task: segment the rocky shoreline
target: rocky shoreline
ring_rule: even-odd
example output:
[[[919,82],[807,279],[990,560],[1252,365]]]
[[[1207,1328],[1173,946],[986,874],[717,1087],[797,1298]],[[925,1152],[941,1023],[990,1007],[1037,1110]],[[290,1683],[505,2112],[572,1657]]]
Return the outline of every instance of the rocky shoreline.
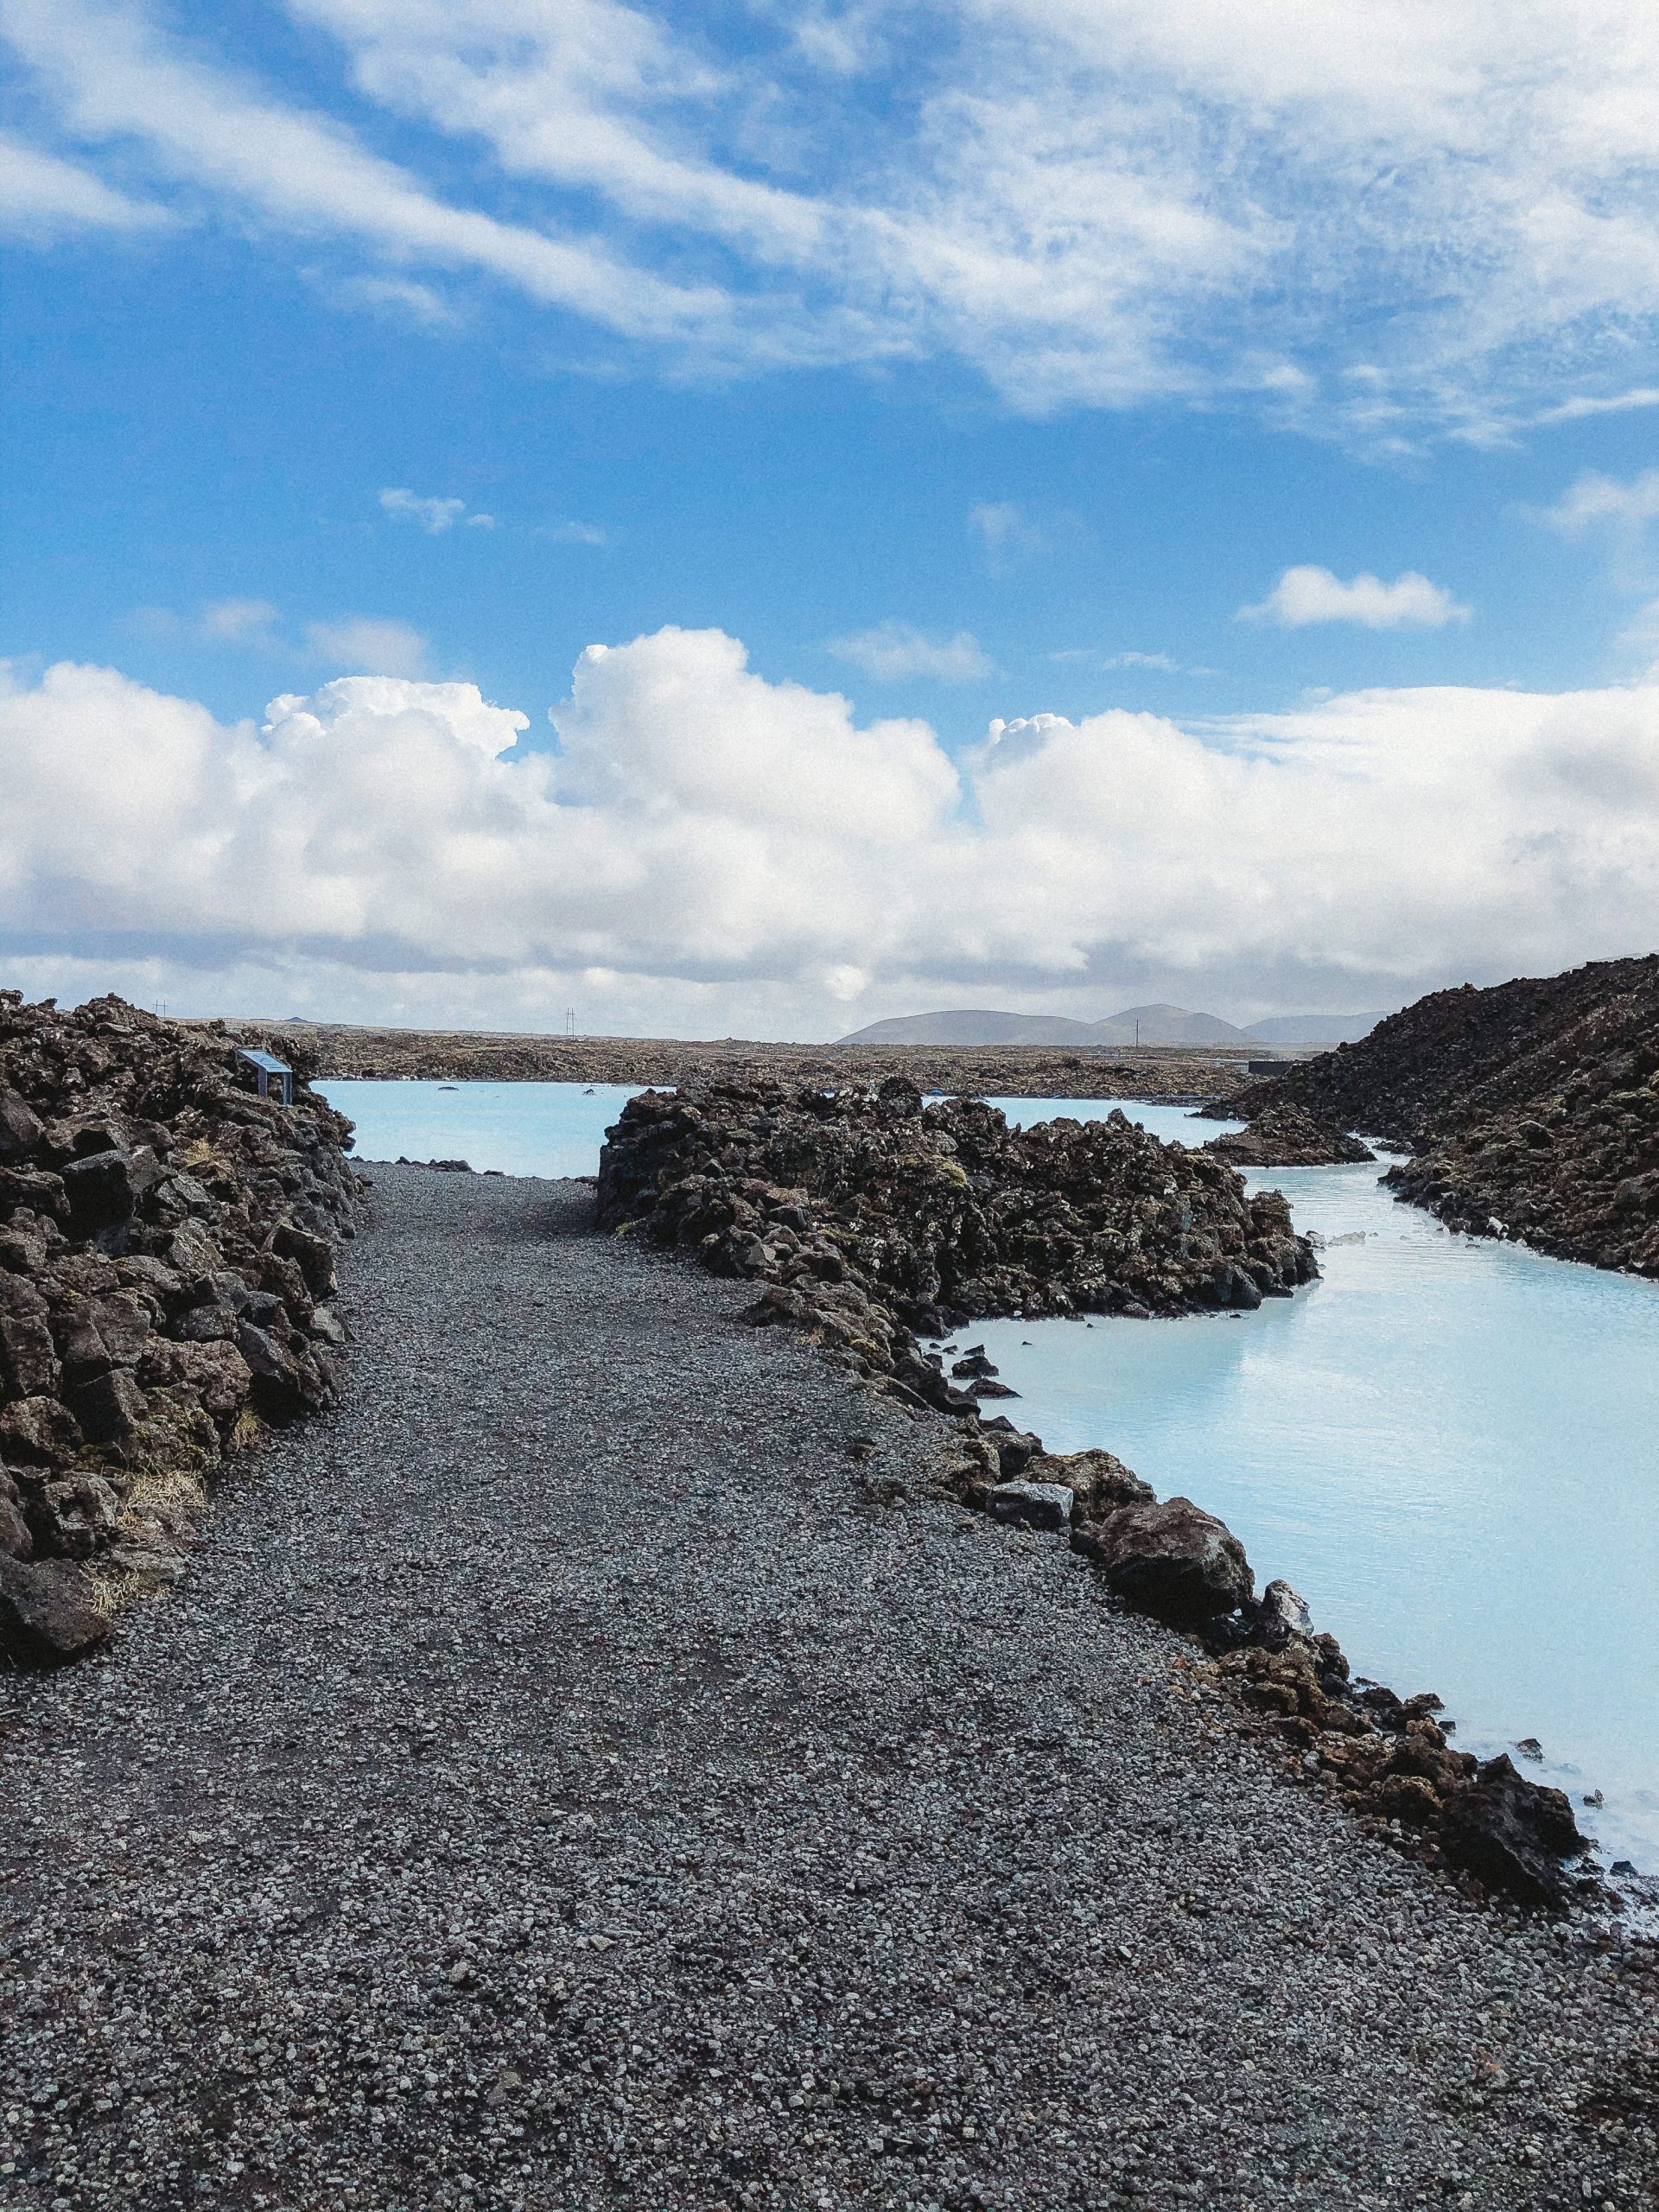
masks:
[[[1553,1255],[1659,1278],[1659,957],[1589,964],[1557,976],[1437,993],[1383,1020],[1363,1039],[1220,1099],[1214,1110],[1250,1119],[1253,1129],[1267,1114],[1297,1109],[1343,1129],[1361,1129],[1412,1155],[1384,1178],[1395,1192],[1468,1234],[1514,1237]]]
[[[105,1641],[123,1599],[178,1577],[207,1490],[226,1460],[254,1443],[267,1427],[334,1402],[341,1326],[333,1314],[335,1238],[353,1234],[359,1183],[344,1159],[351,1126],[300,1082],[291,1109],[240,1087],[232,1044],[168,1024],[110,997],[67,1013],[0,991],[0,1658],[38,1666],[78,1656]]]
[[[601,1224],[690,1255],[711,1272],[764,1285],[749,1321],[792,1325],[883,1395],[954,1422],[947,1487],[963,1503],[1015,1525],[1065,1534],[1125,1601],[1201,1638],[1244,1702],[1264,1718],[1289,1765],[1413,1853],[1452,1865],[1529,1904],[1559,1909],[1599,1893],[1577,1863],[1586,1847],[1563,1793],[1533,1783],[1503,1757],[1482,1764],[1450,1746],[1433,1695],[1402,1700],[1383,1686],[1356,1681],[1335,1638],[1315,1631],[1302,1599],[1281,1581],[1257,1598],[1250,1565],[1226,1527],[1187,1498],[1162,1500],[1106,1451],[1052,1455],[1003,1415],[983,1418],[979,1400],[1001,1393],[990,1364],[972,1349],[951,1366],[920,1345],[991,1313],[1179,1314],[1289,1294],[1317,1270],[1279,1192],[1247,1197],[1236,1175],[1202,1154],[1165,1145],[1117,1115],[1104,1123],[1058,1122],[1020,1132],[979,1101],[926,1103],[911,1085],[890,1077],[875,1090],[824,1092],[725,1082],[630,1100],[609,1136],[598,1179]]]

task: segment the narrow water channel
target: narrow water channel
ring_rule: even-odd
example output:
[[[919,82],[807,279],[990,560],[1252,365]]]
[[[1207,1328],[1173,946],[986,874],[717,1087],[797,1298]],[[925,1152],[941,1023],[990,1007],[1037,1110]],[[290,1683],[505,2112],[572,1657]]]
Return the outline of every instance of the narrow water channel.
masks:
[[[1246,1179],[1286,1192],[1298,1227],[1322,1237],[1321,1281],[1250,1314],[1158,1322],[1001,1321],[976,1324],[959,1341],[982,1343],[1020,1398],[998,1407],[1062,1450],[1105,1444],[1164,1495],[1184,1493],[1226,1520],[1244,1542],[1261,1582],[1281,1574],[1297,1586],[1357,1668],[1403,1692],[1433,1688],[1459,1721],[1458,1744],[1482,1754],[1535,1738],[1545,1761],[1525,1770],[1567,1789],[1605,1855],[1659,1874],[1659,1285],[1543,1257],[1521,1247],[1455,1236],[1379,1186],[1377,1166],[1255,1171]],[[1000,1101],[1024,1123],[1079,1111],[1070,1101]],[[1163,1126],[1155,1133],[1202,1142],[1215,1125]]]

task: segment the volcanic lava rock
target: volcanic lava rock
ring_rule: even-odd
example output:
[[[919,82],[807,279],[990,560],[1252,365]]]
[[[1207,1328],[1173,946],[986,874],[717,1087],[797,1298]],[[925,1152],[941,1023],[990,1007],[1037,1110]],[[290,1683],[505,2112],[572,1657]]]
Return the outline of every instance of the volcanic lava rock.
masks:
[[[1166,1315],[1256,1302],[1265,1294],[1286,1294],[1318,1272],[1311,1247],[1292,1230],[1287,1203],[1274,1192],[1250,1197],[1224,1165],[1154,1138],[1116,1112],[1102,1123],[1059,1120],[1020,1131],[982,1101],[927,1103],[901,1077],[873,1089],[830,1093],[768,1084],[712,1084],[671,1094],[645,1093],[626,1103],[601,1155],[598,1210],[605,1225],[639,1223],[655,1240],[694,1252],[711,1270],[774,1282],[818,1305],[827,1286],[850,1286],[887,1307],[906,1330],[931,1323],[942,1313],[1039,1314],[1141,1310]]]
[[[1208,1109],[1260,1121],[1267,1113],[1293,1105],[1335,1127],[1370,1130],[1413,1157],[1385,1177],[1395,1192],[1466,1233],[1509,1235],[1554,1255],[1659,1277],[1659,954],[1643,958],[1592,963],[1554,977],[1435,993],[1381,1023],[1362,1041],[1302,1062],[1283,1077],[1247,1087]]]
[[[1182,1497],[1161,1502],[1141,1502],[1121,1508],[1103,1522],[1082,1524],[1074,1533],[1073,1546],[1101,1567],[1109,1586],[1130,1604],[1176,1626],[1197,1626],[1214,1616],[1231,1613],[1251,1599],[1255,1581],[1242,1545],[1223,1522]]]
[[[1152,1502],[1154,1491],[1109,1451],[1092,1449],[1069,1454],[1041,1454],[1028,1459],[1022,1470],[1026,1479],[1036,1484],[1066,1485],[1076,1496],[1077,1518],[1097,1522],[1126,1505]]]
[[[1218,1136],[1205,1145],[1204,1150],[1236,1167],[1359,1164],[1376,1158],[1369,1147],[1331,1122],[1318,1121],[1297,1105],[1280,1103],[1253,1117],[1247,1129]]]
[[[1535,1904],[1560,1908],[1582,1892],[1583,1882],[1569,1872],[1567,1862],[1582,1854],[1586,1847],[1565,1793],[1523,1778],[1505,1754],[1484,1764],[1446,1804],[1441,1834],[1447,1854],[1487,1881]]]
[[[62,1559],[29,1562],[0,1554],[0,1656],[26,1666],[52,1666],[80,1657],[106,1642],[111,1631],[111,1618],[96,1605],[93,1588],[82,1569]]]
[[[291,1108],[255,1096],[238,1084],[234,1045],[222,1028],[171,1025],[110,998],[69,1014],[0,991],[0,1558],[13,1561],[6,1649],[15,1659],[67,1657],[108,1632],[83,1619],[92,1586],[59,1563],[162,1560],[188,1533],[175,1502],[250,1434],[250,1415],[283,1420],[329,1403],[335,1393],[327,1342],[340,1334],[322,1303],[334,1293],[334,1239],[351,1232],[360,1188],[345,1158],[351,1127],[299,1079]]]
[[[1000,1484],[990,1490],[986,1507],[994,1519],[1043,1531],[1062,1531],[1071,1525],[1075,1502],[1074,1491],[1065,1485],[1018,1479]]]

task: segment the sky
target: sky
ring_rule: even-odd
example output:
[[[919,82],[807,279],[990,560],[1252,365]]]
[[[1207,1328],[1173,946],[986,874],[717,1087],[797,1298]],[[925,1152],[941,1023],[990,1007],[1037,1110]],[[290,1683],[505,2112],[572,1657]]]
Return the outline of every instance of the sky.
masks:
[[[625,6],[602,0],[0,0],[0,981],[72,1001],[109,988],[168,1010],[582,1031],[821,1039],[888,1015],[967,1004],[1094,1017],[1162,998],[1234,1018],[1394,1007],[1428,989],[1656,949],[1659,923],[1659,16],[1620,0],[789,0]]]

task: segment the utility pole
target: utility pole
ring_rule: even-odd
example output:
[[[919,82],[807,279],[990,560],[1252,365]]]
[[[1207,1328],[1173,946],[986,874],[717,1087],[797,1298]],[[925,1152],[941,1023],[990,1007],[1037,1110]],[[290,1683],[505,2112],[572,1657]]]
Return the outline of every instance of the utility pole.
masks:
[[[564,1033],[567,1039],[574,1039],[575,1033],[575,1014],[574,1007],[566,1007],[564,1018]]]
[[[1135,1043],[1137,1049],[1140,1042],[1140,1022],[1138,1019],[1135,1021]]]

